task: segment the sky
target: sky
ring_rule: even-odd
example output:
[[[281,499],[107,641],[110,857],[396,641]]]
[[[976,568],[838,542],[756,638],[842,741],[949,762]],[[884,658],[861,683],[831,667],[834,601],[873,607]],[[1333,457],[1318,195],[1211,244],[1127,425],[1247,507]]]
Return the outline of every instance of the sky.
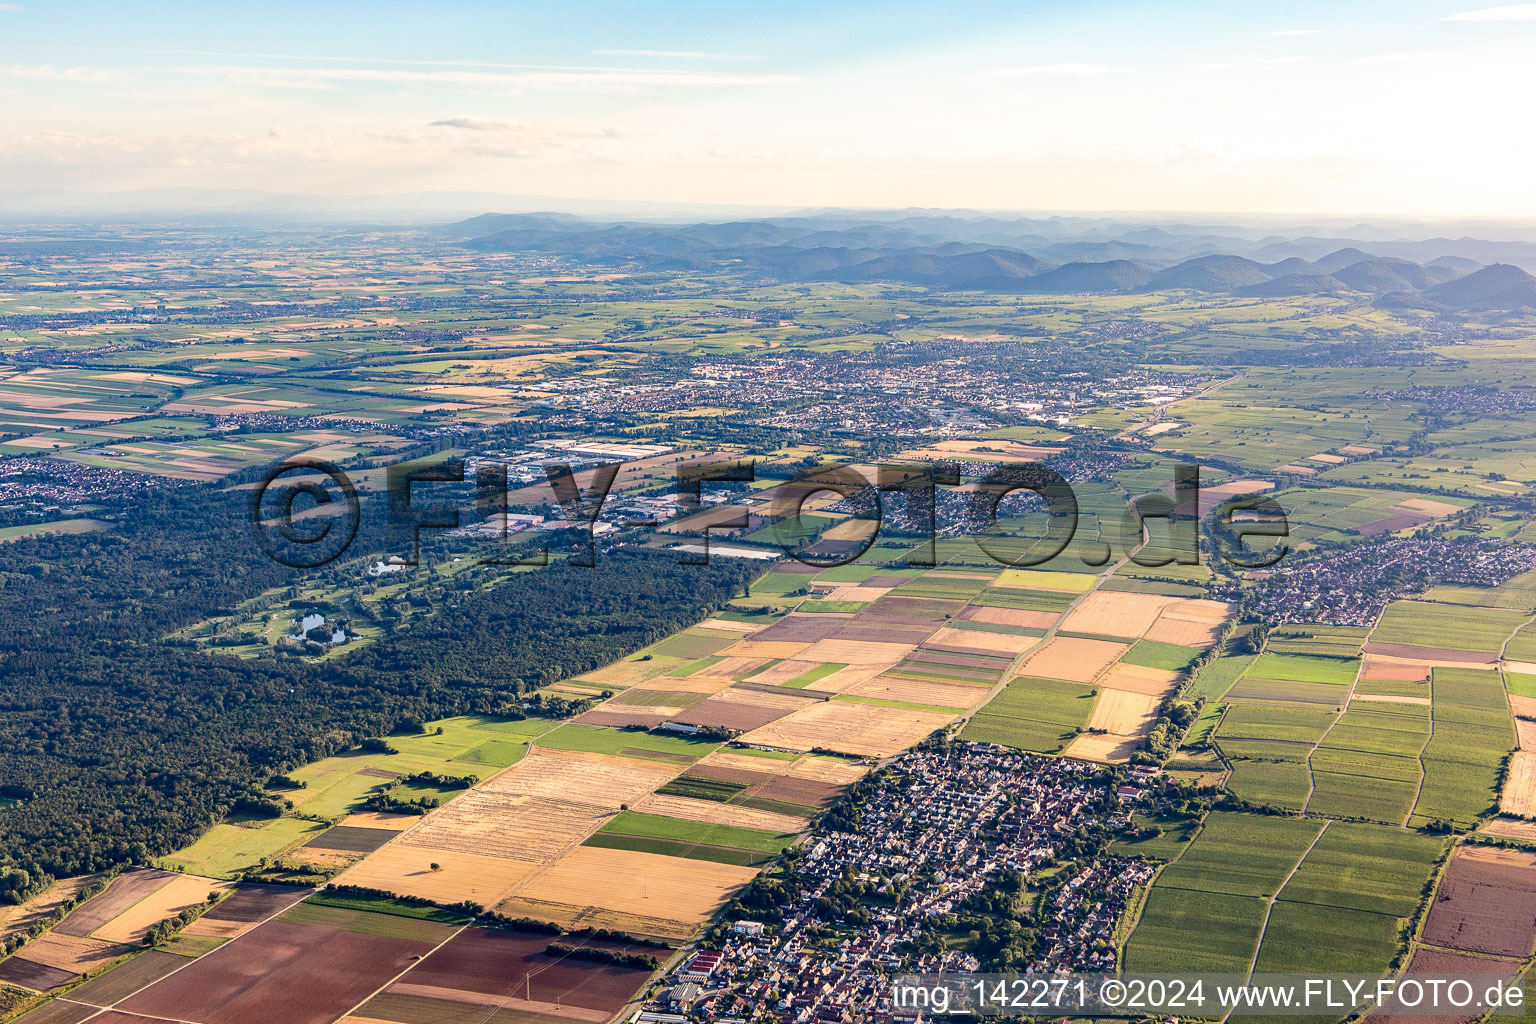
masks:
[[[1479,7],[1476,0],[1294,1],[1283,4],[1071,2],[609,2],[311,3],[117,3],[0,0],[0,200],[49,202],[66,192],[249,190],[328,197],[466,191],[568,199],[774,207],[940,207],[969,209],[1512,217],[1536,217],[1536,134],[1529,130],[1529,100],[1536,90],[1536,3]]]

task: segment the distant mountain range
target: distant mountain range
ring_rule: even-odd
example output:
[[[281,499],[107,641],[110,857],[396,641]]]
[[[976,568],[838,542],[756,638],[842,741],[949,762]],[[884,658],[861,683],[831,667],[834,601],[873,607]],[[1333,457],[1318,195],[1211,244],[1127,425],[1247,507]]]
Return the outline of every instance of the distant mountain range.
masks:
[[[1264,236],[1208,226],[1129,226],[1115,233],[1101,221],[1007,219],[926,213],[873,218],[831,213],[757,220],[676,225],[641,222],[598,223],[563,214],[489,214],[434,230],[441,240],[481,251],[535,251],[591,262],[636,263],[657,270],[737,270],[779,282],[901,283],[946,290],[1024,294],[1133,293],[1174,290],[1248,297],[1365,293],[1384,307],[1479,311],[1536,311],[1536,278],[1516,263],[1536,269],[1536,243],[1471,239],[1394,240]]]

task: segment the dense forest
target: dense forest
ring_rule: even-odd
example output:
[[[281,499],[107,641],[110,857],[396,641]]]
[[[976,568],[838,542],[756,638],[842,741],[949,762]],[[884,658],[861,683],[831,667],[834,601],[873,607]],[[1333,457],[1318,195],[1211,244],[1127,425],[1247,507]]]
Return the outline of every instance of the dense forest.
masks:
[[[140,502],[115,533],[35,538],[9,545],[0,587],[0,795],[20,799],[0,810],[0,890],[24,891],[44,878],[99,869],[183,846],[242,799],[265,799],[260,785],[270,774],[337,752],[363,737],[385,733],[404,718],[503,709],[520,691],[604,664],[699,620],[738,593],[760,567],[723,558],[708,566],[679,566],[675,554],[623,549],[604,554],[593,569],[561,563],[458,594],[437,612],[370,646],[318,665],[290,659],[249,661],[200,653],[163,640],[167,633],[272,587],[300,582],[304,573],[271,563],[249,539],[244,492],[198,489],[165,492]]]

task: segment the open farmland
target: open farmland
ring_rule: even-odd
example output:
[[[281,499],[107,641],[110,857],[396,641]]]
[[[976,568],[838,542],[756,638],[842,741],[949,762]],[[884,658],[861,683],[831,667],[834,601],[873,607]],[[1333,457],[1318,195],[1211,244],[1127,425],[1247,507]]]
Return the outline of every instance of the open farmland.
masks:
[[[526,916],[574,927],[605,927],[677,940],[686,937],[731,895],[758,873],[755,868],[634,851],[580,847],[561,859],[499,906],[502,912],[514,917]]]
[[[1530,617],[1517,610],[1437,604],[1419,601],[1400,601],[1390,604],[1371,636],[1366,650],[1387,654],[1397,653],[1396,648],[1408,647],[1424,651],[1446,650],[1481,655],[1498,655],[1513,632]]]
[[[454,934],[455,928],[431,922],[326,908],[303,909],[302,904],[119,1003],[118,1009],[139,1015],[207,1024],[248,1024],[253,1020],[282,1020],[296,1024],[331,1024],[421,957]],[[347,964],[345,971],[334,970],[335,964]]]
[[[1472,847],[1459,850],[1449,863],[1422,934],[1422,941],[1450,949],[1523,958],[1530,956],[1536,937],[1536,858],[1529,852]]]
[[[1197,969],[1246,972],[1252,964],[1260,971],[1322,970],[1374,974],[1385,969],[1399,952],[1403,928],[1418,909],[1421,889],[1434,870],[1446,844],[1444,840],[1381,825],[1257,818],[1217,813],[1210,815],[1202,832],[1159,877],[1126,953],[1127,969],[1139,971],[1190,969],[1177,967],[1181,928],[1193,937]],[[1333,938],[1324,944],[1316,938],[1324,931]]]
[[[500,1021],[505,1016],[536,1021],[541,1014],[581,1021],[603,1021],[619,1010],[651,973],[647,969],[586,961],[546,952],[552,937],[546,932],[499,928],[473,927],[464,929],[359,1008],[358,1019],[397,1021],[462,1018]],[[654,948],[619,942],[587,940],[581,945],[623,953],[655,953]]]

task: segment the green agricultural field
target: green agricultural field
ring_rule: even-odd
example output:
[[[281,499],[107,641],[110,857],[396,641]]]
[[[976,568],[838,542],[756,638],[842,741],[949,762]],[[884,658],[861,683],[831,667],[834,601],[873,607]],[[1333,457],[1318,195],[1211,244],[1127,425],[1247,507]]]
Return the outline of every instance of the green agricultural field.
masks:
[[[1506,687],[1508,692],[1514,695],[1531,698],[1536,698],[1536,674],[1509,672],[1503,673]]]
[[[696,843],[768,854],[778,854],[797,837],[794,833],[781,834],[758,829],[693,821],[625,810],[599,830],[604,833],[669,840],[682,843]]]
[[[1259,677],[1250,666],[1247,673],[1228,690],[1226,699],[1233,702],[1244,700],[1279,702],[1293,702],[1340,706],[1347,700],[1350,691],[1346,684],[1274,680]]]
[[[1467,825],[1490,812],[1497,804],[1501,764],[1516,743],[1515,730],[1499,672],[1436,668],[1432,677],[1433,711],[1433,734],[1423,751],[1424,783],[1413,812],[1415,823],[1440,819]]]
[[[1265,653],[1254,664],[1248,672],[1258,678],[1288,681],[1322,683],[1344,686],[1348,686],[1354,682],[1359,669],[1359,661],[1352,659],[1287,654]]]
[[[1536,625],[1527,625],[1518,630],[1509,640],[1503,655],[1510,660],[1536,663]]]
[[[1252,656],[1221,656],[1197,670],[1183,692],[1184,696],[1190,699],[1204,697],[1209,701],[1221,700],[1255,660]]]
[[[771,863],[776,855],[726,847],[643,836],[600,832],[587,838],[582,845],[587,847],[622,850],[749,867],[761,867]]]
[[[109,524],[98,520],[87,518],[79,518],[43,523],[12,526],[0,528],[0,542],[15,540],[28,537],[60,535],[74,535],[97,532],[108,529]]]
[[[1265,917],[1266,901],[1257,898],[1165,887],[1159,883],[1150,892],[1141,918],[1125,949],[1123,970],[1138,974],[1247,973]]]
[[[1499,653],[1517,628],[1530,617],[1519,610],[1436,604],[1419,601],[1397,601],[1389,605],[1371,636],[1372,643],[1401,644],[1489,654]]]
[[[660,642],[642,652],[658,655],[688,659],[700,659],[713,655],[718,651],[732,644],[738,637],[706,635],[695,629],[685,631]]]
[[[848,666],[838,663],[825,663],[797,676],[782,685],[794,688],[805,688],[810,687],[816,682]]]
[[[1342,912],[1336,907],[1280,900],[1273,905],[1265,931],[1255,970],[1259,972],[1331,972],[1379,975],[1385,972],[1399,951],[1402,924],[1396,917],[1358,911]]]
[[[274,860],[309,841],[328,828],[326,824],[293,817],[282,817],[237,824],[225,822],[214,825],[190,846],[157,860],[155,865],[167,869],[226,878],[257,868],[263,859]]]
[[[1243,896],[1273,897],[1322,828],[1321,822],[1290,818],[1217,811],[1208,815],[1204,828],[1180,859],[1163,870],[1156,885],[1161,888],[1178,888]]]
[[[1021,676],[1010,680],[1005,689],[973,716],[961,733],[963,739],[1002,744],[1037,753],[1055,753],[1063,749],[1077,731],[1086,726],[1096,699],[1094,688],[1088,685],[1064,681]]]
[[[1331,823],[1279,896],[1282,901],[1301,902],[1403,918],[1411,916],[1420,902],[1421,891],[1447,847],[1447,838],[1389,826],[1337,821]]]
[[[1311,813],[1363,818],[1399,825],[1410,812],[1419,788],[1422,772],[1418,755],[1430,732],[1429,708],[1418,705],[1357,701],[1348,709],[1311,757],[1315,790],[1307,807]]]
[[[1236,797],[1258,804],[1294,811],[1303,810],[1311,793],[1313,780],[1306,761],[1312,749],[1308,743],[1234,740],[1218,740],[1217,744],[1232,767],[1226,788]]]
[[[1217,735],[1219,740],[1240,739],[1282,741],[1312,745],[1318,742],[1336,719],[1335,710],[1308,706],[1250,703],[1231,704]]]
[[[1126,664],[1178,672],[1188,669],[1192,662],[1202,653],[1201,649],[1168,643],[1140,639],[1120,660]]]
[[[1271,631],[1266,642],[1266,650],[1278,654],[1290,654],[1352,659],[1359,656],[1361,646],[1369,636],[1370,627],[1358,626],[1308,625],[1279,626]]]
[[[972,598],[970,603],[983,606],[1058,613],[1065,612],[1080,595],[1057,591],[1034,590],[994,586],[984,590]]]
[[[642,757],[679,763],[691,763],[718,748],[721,744],[696,740],[681,736],[667,736],[644,732],[567,723],[538,738],[535,745],[549,748]]]
[[[1186,749],[1202,747],[1210,741],[1224,711],[1227,706],[1212,702],[1208,702],[1202,706],[1199,716],[1186,732],[1181,746]]]

